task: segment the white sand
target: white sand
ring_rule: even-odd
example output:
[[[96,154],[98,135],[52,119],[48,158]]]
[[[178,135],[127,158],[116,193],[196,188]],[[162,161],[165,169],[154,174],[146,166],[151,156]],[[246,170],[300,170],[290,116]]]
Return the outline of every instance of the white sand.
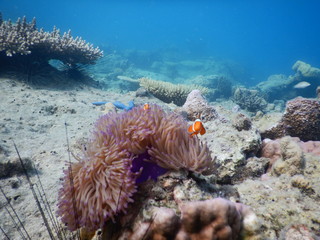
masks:
[[[0,79],[0,146],[8,151],[7,155],[0,153],[0,162],[12,161],[17,158],[13,143],[15,142],[22,158],[30,158],[41,173],[40,177],[51,207],[55,212],[58,193],[60,186],[60,179],[63,174],[63,168],[68,160],[65,122],[67,122],[69,139],[71,150],[76,151],[75,147],[77,142],[88,137],[95,121],[101,114],[101,107],[93,106],[92,101],[113,101],[117,100],[126,103],[134,98],[134,94],[117,94],[96,89],[86,86],[76,87],[71,90],[57,90],[35,89],[24,83],[8,79]],[[45,227],[30,190],[25,176],[14,176],[9,178],[0,180],[0,185],[11,200],[11,203],[16,210],[32,239],[49,239]],[[12,239],[22,239],[5,209],[0,207],[0,225]],[[6,202],[2,194],[0,192],[0,206],[3,206]],[[31,179],[35,184],[38,180],[33,174]],[[4,234],[0,230],[0,239],[5,239]],[[12,188],[12,183],[18,184],[19,188]]]

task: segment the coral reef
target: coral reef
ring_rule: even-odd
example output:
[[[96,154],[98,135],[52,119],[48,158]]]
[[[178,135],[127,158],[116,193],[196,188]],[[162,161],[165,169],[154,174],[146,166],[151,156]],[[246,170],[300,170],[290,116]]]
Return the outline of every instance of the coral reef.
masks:
[[[242,108],[247,110],[250,112],[265,111],[263,110],[267,107],[267,103],[266,100],[262,97],[260,92],[258,90],[254,90],[243,88],[238,88],[234,91],[233,96],[233,101],[237,104]]]
[[[231,80],[226,77],[222,75],[210,75],[202,76],[204,75],[200,75],[193,78],[188,82],[206,87],[211,90],[210,91],[209,95],[208,93],[208,98],[212,101],[223,98],[226,99],[232,96],[232,84]]]
[[[128,239],[143,239],[143,237],[153,239],[174,239],[178,240],[187,239],[193,240],[200,239],[206,240],[219,239],[223,240],[232,239],[238,239],[241,234],[241,229],[243,232],[245,228],[251,228],[252,225],[258,225],[251,223],[257,221],[254,213],[245,206],[240,206],[240,204],[232,202],[222,198],[216,198],[204,201],[198,201],[182,203],[180,207],[181,213],[181,217],[177,216],[173,209],[163,207],[153,209],[154,218],[152,223],[141,223],[141,225],[150,225],[150,228],[144,228],[138,232],[135,232],[133,236]],[[251,226],[245,224],[250,221]],[[244,232],[243,234],[248,234]]]
[[[316,100],[308,99],[299,97],[287,102],[285,112],[282,117],[280,121],[274,126],[261,132],[261,136],[264,138],[268,138],[273,139],[282,137],[288,135],[295,137],[299,137],[302,141],[315,140],[320,140],[320,103]]]
[[[320,175],[319,157],[308,153],[303,153],[294,138],[286,137],[279,140],[282,154],[280,159],[276,161],[275,166],[279,160],[281,164],[286,164],[286,166],[278,167],[273,167],[274,169],[260,180],[247,180],[235,186],[239,193],[241,202],[251,207],[262,221],[262,227],[265,233],[269,237],[266,239],[284,239],[279,237],[280,233],[284,235],[288,233],[288,229],[292,229],[292,224],[304,226],[311,235],[319,235],[320,213],[318,205],[320,193],[320,185],[317,183]]]
[[[308,64],[299,60],[292,66],[292,70],[295,72],[293,75],[287,76],[280,74],[276,74],[272,75],[265,81],[260,83],[255,87],[265,94],[264,97],[270,102],[279,99],[288,100],[298,96],[307,97],[315,97],[316,90],[319,85],[320,75],[320,69],[313,67],[309,64]],[[295,85],[302,82],[307,82],[308,86],[304,88],[294,88]]]
[[[279,175],[284,174],[288,174],[291,176],[301,173],[302,169],[304,165],[304,160],[302,151],[300,147],[296,142],[292,141],[291,137],[285,137],[279,140],[281,154],[281,158],[277,159],[272,166],[271,173],[272,174]]]
[[[252,123],[250,119],[250,118],[245,115],[241,113],[238,113],[237,115],[233,117],[232,121],[232,125],[239,131],[246,130],[250,130],[251,126],[252,128]]]
[[[156,184],[150,187],[146,182],[141,187],[141,193],[136,195],[136,201],[138,205],[129,209],[127,215],[121,216],[118,222],[113,224],[107,225],[103,230],[104,239],[174,239],[178,240],[183,239],[237,239],[241,236],[247,239],[261,239],[260,221],[250,208],[240,203],[235,203],[224,198],[230,198],[236,199],[237,193],[230,187],[221,186],[211,183],[213,175],[209,176],[202,176],[199,174],[189,174],[183,172],[170,172],[160,176]],[[225,196],[223,198],[218,195]]]
[[[270,75],[266,81],[261,82],[256,86],[260,91],[264,93],[264,97],[270,102],[271,102],[277,99],[291,99],[295,97],[295,91],[288,91],[288,89],[292,84],[294,81],[294,79],[286,76],[287,75],[281,74],[273,74],[275,75]]]
[[[19,57],[21,59],[22,55],[31,56],[27,59],[35,59],[38,61],[47,61],[51,59],[56,59],[62,61],[63,63],[73,65],[78,63],[83,64],[92,64],[103,55],[102,51],[98,48],[95,48],[85,41],[78,37],[72,38],[70,30],[61,36],[60,34],[60,30],[54,27],[52,32],[46,32],[42,29],[38,30],[36,26],[36,22],[35,17],[31,23],[27,23],[26,16],[21,19],[19,18],[14,25],[10,20],[0,22],[0,50],[1,58],[5,58],[8,63],[10,57],[15,58]]]
[[[244,171],[248,158],[255,156],[261,144],[261,138],[258,131],[254,125],[250,127],[250,122],[248,118],[244,116],[243,118],[239,117],[239,113],[235,113],[231,111],[223,110],[217,106],[215,109],[218,113],[218,118],[205,122],[206,134],[200,138],[207,142],[212,152],[212,157],[217,159],[215,161],[216,168],[215,173],[219,182],[228,183],[233,183],[243,179],[243,172],[251,173],[256,176],[258,172],[263,172],[264,164],[259,165],[260,170],[253,170],[249,167],[248,171]]]
[[[262,147],[259,154],[263,158],[269,158],[269,167],[267,172],[273,171],[274,174],[288,173],[291,175],[293,175],[301,172],[301,168],[304,164],[304,154],[310,154],[314,156],[320,156],[320,141],[314,141],[302,142],[299,138],[295,137],[291,137],[287,136],[279,139],[272,140],[268,139],[264,139],[262,143]]]
[[[182,111],[186,111],[187,115],[187,118],[192,121],[197,120],[195,119],[201,118],[202,120],[209,121],[217,118],[218,116],[217,112],[216,111],[213,106],[210,106],[203,96],[201,94],[200,90],[195,89],[190,92],[187,97],[186,101],[182,107]]]
[[[311,65],[299,60],[292,66],[292,69],[296,72],[297,76],[295,77],[310,78],[320,78],[320,69],[318,68],[312,67]]]
[[[207,88],[195,85],[171,84],[173,83],[154,80],[147,78],[139,78],[140,86],[145,88],[145,89],[156,97],[164,102],[169,103],[173,102],[175,104],[179,106],[182,106],[185,102],[189,93],[193,90],[195,89],[199,89],[200,90],[202,94],[204,94],[208,93],[208,89]]]
[[[78,157],[79,161],[73,164],[65,172],[64,182],[59,194],[59,214],[62,220],[70,230],[74,230],[80,226],[92,230],[102,227],[108,219],[113,219],[127,208],[132,201],[133,194],[137,191],[137,184],[150,178],[155,179],[169,169],[174,170],[189,169],[187,170],[208,174],[213,171],[213,164],[208,147],[197,138],[190,138],[187,132],[187,123],[179,116],[173,113],[166,113],[158,105],[150,105],[150,109],[144,110],[142,106],[134,108],[130,111],[121,113],[110,113],[101,117],[96,123],[92,140],[87,144],[82,156]]]

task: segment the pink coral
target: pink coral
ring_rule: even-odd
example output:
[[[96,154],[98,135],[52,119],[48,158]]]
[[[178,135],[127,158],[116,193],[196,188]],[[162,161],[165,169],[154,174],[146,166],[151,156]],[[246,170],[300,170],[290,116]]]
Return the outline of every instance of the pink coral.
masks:
[[[59,194],[58,214],[71,231],[79,227],[83,227],[92,230],[102,227],[104,223],[126,209],[137,189],[137,183],[150,177],[155,179],[167,169],[175,170],[186,169],[197,172],[212,173],[213,165],[208,147],[200,142],[198,138],[190,138],[187,132],[187,124],[182,117],[172,113],[167,113],[156,105],[151,105],[149,110],[145,110],[141,107],[137,107],[128,112],[120,113],[110,113],[101,117],[96,123],[92,139],[88,144],[82,156],[77,163],[72,164],[71,171],[65,171],[64,182]]]

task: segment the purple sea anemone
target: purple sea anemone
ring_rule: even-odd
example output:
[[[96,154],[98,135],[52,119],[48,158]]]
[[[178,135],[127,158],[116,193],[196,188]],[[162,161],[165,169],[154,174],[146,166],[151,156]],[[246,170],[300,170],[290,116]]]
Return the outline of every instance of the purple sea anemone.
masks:
[[[58,214],[71,231],[81,227],[92,230],[102,227],[106,220],[113,219],[118,214],[125,211],[129,203],[133,201],[132,196],[137,190],[137,184],[150,178],[155,179],[167,170],[173,170],[186,169],[207,174],[212,172],[213,164],[208,147],[200,142],[197,137],[190,138],[187,132],[187,124],[182,117],[174,113],[167,113],[156,105],[151,105],[149,109],[145,110],[141,107],[137,107],[128,112],[118,113],[110,113],[103,116],[96,122],[92,138],[82,155],[77,163],[72,164],[69,170],[66,170],[63,185],[59,193]]]

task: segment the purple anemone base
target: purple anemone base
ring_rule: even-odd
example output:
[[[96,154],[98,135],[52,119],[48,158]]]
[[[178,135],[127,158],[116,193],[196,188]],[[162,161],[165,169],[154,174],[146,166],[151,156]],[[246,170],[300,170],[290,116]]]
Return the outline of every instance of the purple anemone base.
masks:
[[[168,171],[167,169],[161,167],[154,163],[145,160],[150,158],[149,154],[146,152],[144,153],[139,155],[133,160],[132,164],[131,171],[135,173],[140,171],[141,167],[143,169],[141,174],[140,175],[136,180],[136,184],[138,184],[148,180],[149,179],[156,181],[158,176],[162,175]]]

